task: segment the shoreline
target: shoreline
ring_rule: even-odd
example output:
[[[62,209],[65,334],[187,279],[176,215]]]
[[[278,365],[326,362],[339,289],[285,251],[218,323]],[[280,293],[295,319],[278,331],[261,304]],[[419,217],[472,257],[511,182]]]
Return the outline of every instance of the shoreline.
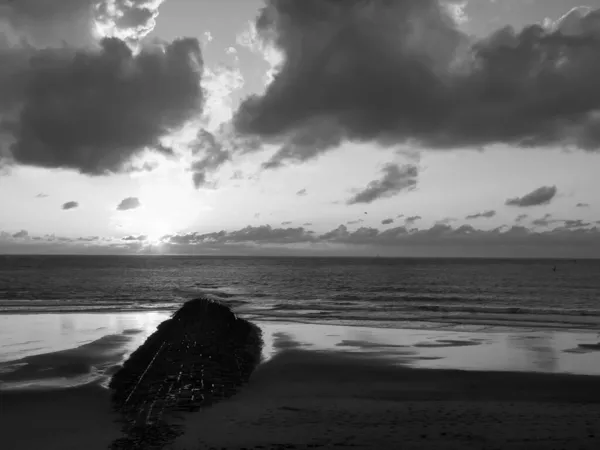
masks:
[[[596,333],[515,329],[511,331],[482,332],[427,329],[392,329],[368,327],[258,321],[253,323],[261,329],[263,358],[240,390],[199,408],[185,406],[185,412],[172,415],[168,423],[183,426],[183,433],[167,448],[175,450],[218,447],[237,448],[305,448],[309,443],[312,447],[403,448],[481,448],[482,443],[494,445],[506,438],[502,426],[521,434],[500,448],[556,448],[578,438],[579,448],[596,448],[600,434],[600,425],[589,421],[600,413],[600,364],[597,357],[600,349]],[[9,448],[101,449],[124,438],[111,398],[115,393],[93,382],[82,386],[58,389],[0,391],[0,423],[11,431],[4,434]],[[86,352],[97,347],[104,337],[67,351],[67,366],[79,367],[79,360],[70,357],[96,358],[99,354]],[[170,315],[155,313],[167,321],[147,322],[151,329],[130,330],[127,323],[121,323],[122,335],[155,335],[158,329],[166,330]],[[569,365],[591,373],[585,375],[568,373]],[[107,354],[121,354],[122,348],[116,345]],[[148,339],[128,356],[140,354]],[[147,364],[142,362],[128,365],[143,369]],[[40,356],[55,361],[51,353]]]
[[[493,314],[482,312],[473,313],[462,316],[455,315],[388,318],[344,318],[308,317],[262,313],[257,311],[245,311],[237,312],[235,307],[233,311],[238,317],[255,322],[292,323],[331,326],[364,327],[385,329],[390,328],[419,330],[424,329],[442,329],[475,326],[490,328],[486,331],[494,332],[494,328],[507,329],[513,329],[554,330],[597,333],[600,328],[600,315],[591,314],[573,315],[545,315],[508,313],[498,314]],[[22,311],[0,311],[0,317],[6,316],[81,315],[87,314],[94,315],[142,314],[175,314],[187,300],[173,307],[126,309],[98,309]],[[591,320],[571,321],[517,320],[511,320],[514,316],[541,317],[569,317],[588,318]],[[224,298],[205,296],[224,304],[230,306]],[[418,323],[422,326],[414,325]]]
[[[361,324],[328,325],[293,321],[271,321],[251,320],[263,330],[263,359],[290,348],[343,351],[357,353],[377,354],[419,367],[476,370],[531,371],[600,374],[600,339],[596,330],[549,329],[514,327],[486,327],[482,329],[451,329],[437,326],[433,322],[429,327],[413,328],[394,328],[365,326]],[[107,377],[155,331],[158,325],[172,316],[163,312],[146,312],[142,314],[132,313],[23,315],[18,322],[9,321],[17,331],[36,329],[37,338],[29,332],[11,337],[12,329],[8,326],[0,327],[0,340],[6,345],[0,346],[0,390],[7,390],[6,378],[12,366],[25,363],[36,366],[43,382],[52,373],[57,377],[66,376],[69,383],[77,375],[82,377],[76,384],[103,379],[108,383]],[[35,385],[35,371],[22,369],[22,375]],[[43,365],[47,362],[53,365],[53,372]],[[61,381],[56,381],[56,387],[61,388]],[[96,375],[87,378],[91,371]],[[18,342],[27,338],[30,342]],[[15,377],[11,381],[22,381]]]

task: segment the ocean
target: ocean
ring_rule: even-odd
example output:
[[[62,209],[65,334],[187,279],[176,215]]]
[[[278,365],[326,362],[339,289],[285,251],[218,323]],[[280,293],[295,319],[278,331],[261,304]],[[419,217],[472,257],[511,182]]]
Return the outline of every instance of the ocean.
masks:
[[[507,326],[599,329],[600,325],[600,260],[441,259],[227,257],[178,256],[0,256],[0,313],[173,311],[188,299],[204,295],[215,297],[231,305],[238,314],[251,319],[342,325],[359,325],[384,328],[412,328],[445,327],[469,330],[481,330],[491,326]]]

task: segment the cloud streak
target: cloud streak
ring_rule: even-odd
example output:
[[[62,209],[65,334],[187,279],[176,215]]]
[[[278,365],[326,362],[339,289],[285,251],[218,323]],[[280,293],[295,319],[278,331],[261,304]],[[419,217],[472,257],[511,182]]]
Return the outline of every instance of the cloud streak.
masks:
[[[488,210],[483,212],[474,214],[468,215],[464,218],[467,220],[472,220],[482,218],[491,218],[495,216],[497,211],[493,210]]]
[[[418,172],[417,166],[409,164],[401,167],[396,164],[389,163],[382,170],[382,176],[380,179],[371,181],[365,188],[360,191],[347,201],[347,204],[351,205],[360,203],[367,204],[379,199],[392,197],[403,191],[414,189],[417,184]]]
[[[549,204],[553,200],[557,193],[557,189],[556,186],[542,186],[520,197],[509,198],[505,201],[505,205],[519,207],[531,207]]]

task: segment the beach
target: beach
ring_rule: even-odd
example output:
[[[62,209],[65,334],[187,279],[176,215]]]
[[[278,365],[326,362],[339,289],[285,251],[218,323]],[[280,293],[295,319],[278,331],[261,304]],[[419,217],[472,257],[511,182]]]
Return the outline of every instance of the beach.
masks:
[[[232,397],[192,413],[176,414],[185,432],[169,447],[174,449],[225,448],[300,448],[307,446],[327,448],[431,448],[596,448],[600,440],[597,419],[600,414],[600,370],[597,335],[586,330],[555,330],[491,328],[482,333],[439,329],[399,329],[262,321],[257,323],[263,332],[263,360],[244,387]],[[48,378],[15,380],[18,371],[3,374],[1,418],[3,448],[14,449],[42,448],[71,449],[84,448],[103,449],[120,434],[117,415],[111,410],[107,380],[133,349],[169,315],[162,313],[130,313],[116,317],[98,313],[94,315],[21,315],[11,321],[21,328],[34,321],[48,343],[56,346],[54,358],[48,348],[38,350],[45,353],[37,356],[32,343],[21,343],[27,361],[54,361],[55,384],[48,383]],[[63,332],[61,340],[46,339],[52,328],[48,323],[71,322],[71,334]],[[39,376],[39,372],[21,371],[20,376]],[[104,330],[98,330],[97,323],[105,324]],[[64,350],[79,343],[75,350]]]
[[[522,373],[476,372],[405,368],[390,365],[388,361],[363,356],[288,350],[258,368],[246,389],[236,397],[187,418],[186,432],[174,445],[175,449],[241,448],[332,448],[517,449],[597,448],[600,438],[600,426],[596,420],[600,411],[600,380],[595,377]]]

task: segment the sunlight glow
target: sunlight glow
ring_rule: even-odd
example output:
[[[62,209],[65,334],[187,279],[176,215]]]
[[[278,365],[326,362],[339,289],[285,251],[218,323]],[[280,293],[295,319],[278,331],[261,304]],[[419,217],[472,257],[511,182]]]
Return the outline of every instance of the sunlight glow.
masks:
[[[141,185],[137,196],[142,204],[139,208],[128,211],[115,211],[113,215],[113,224],[126,233],[147,236],[146,244],[157,245],[163,236],[184,230],[193,225],[201,213],[212,209],[200,204],[190,179],[189,173],[182,174],[176,170],[168,170],[161,173],[152,173],[147,176],[138,178]]]

